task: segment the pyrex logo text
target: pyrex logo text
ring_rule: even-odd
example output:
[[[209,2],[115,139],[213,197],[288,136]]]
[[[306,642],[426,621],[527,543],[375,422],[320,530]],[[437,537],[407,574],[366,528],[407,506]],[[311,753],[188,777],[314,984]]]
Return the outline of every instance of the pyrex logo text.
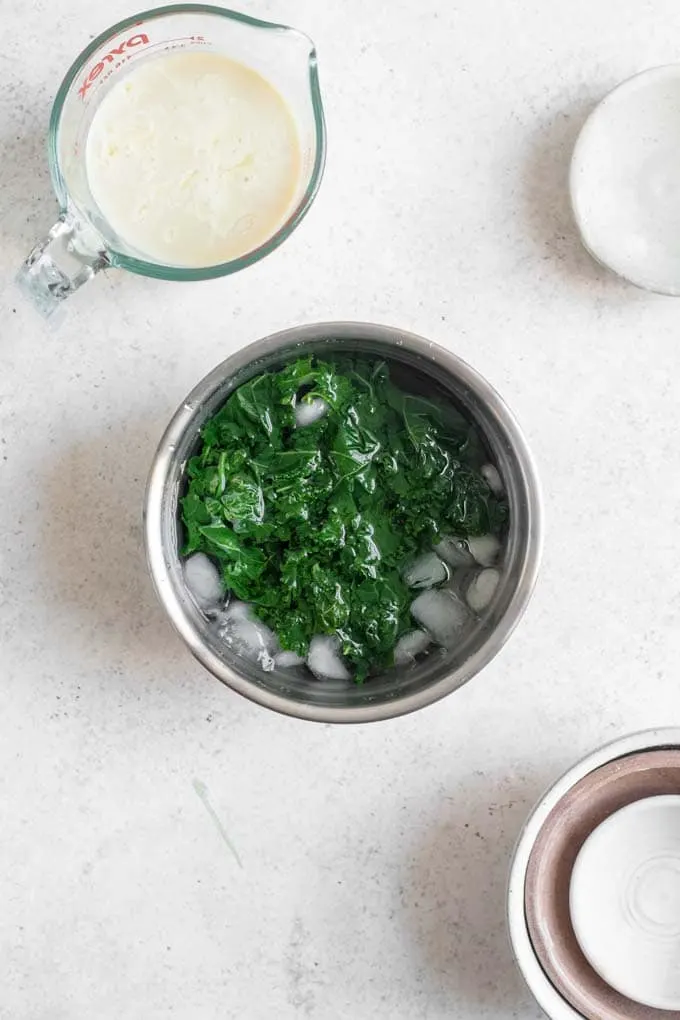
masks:
[[[78,92],[81,98],[84,99],[88,90],[92,84],[104,70],[107,63],[112,64],[117,57],[123,57],[125,50],[141,45],[145,45],[149,43],[148,35],[144,34],[136,34],[123,42],[117,47],[111,50],[95,65],[90,70]]]

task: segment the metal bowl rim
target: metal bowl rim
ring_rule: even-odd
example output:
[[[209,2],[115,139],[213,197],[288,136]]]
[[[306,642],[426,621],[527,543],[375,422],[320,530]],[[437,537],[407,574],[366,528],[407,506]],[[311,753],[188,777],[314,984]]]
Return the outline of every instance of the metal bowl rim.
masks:
[[[543,542],[541,493],[534,461],[517,421],[496,390],[468,363],[442,347],[415,334],[390,326],[350,321],[337,321],[295,326],[263,338],[239,350],[217,366],[200,381],[177,409],[163,435],[153,460],[147,486],[144,511],[147,560],[156,591],[173,625],[192,653],[207,670],[237,692],[263,706],[287,715],[314,721],[340,723],[377,721],[409,713],[436,702],[467,682],[496,656],[518,624],[532,595],[540,563]],[[206,648],[175,596],[166,565],[161,536],[161,514],[163,499],[176,445],[191,425],[196,406],[204,402],[233,375],[266,356],[289,347],[322,341],[326,339],[361,340],[405,348],[431,361],[468,387],[498,418],[526,479],[527,511],[532,527],[527,537],[521,576],[504,616],[486,640],[464,663],[464,678],[460,679],[461,667],[422,689],[387,701],[353,706],[326,706],[296,701],[260,687],[235,671]]]

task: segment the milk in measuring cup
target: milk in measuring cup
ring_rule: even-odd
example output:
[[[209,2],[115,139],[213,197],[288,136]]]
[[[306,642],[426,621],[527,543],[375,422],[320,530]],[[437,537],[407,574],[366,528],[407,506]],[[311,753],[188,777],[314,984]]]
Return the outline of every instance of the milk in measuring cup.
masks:
[[[114,84],[97,109],[87,138],[86,163],[90,191],[104,218],[130,248],[147,260],[187,267],[201,267],[227,262],[255,249],[275,233],[292,209],[301,172],[300,145],[293,117],[281,94],[257,72],[218,53],[209,52],[169,53],[144,62]]]

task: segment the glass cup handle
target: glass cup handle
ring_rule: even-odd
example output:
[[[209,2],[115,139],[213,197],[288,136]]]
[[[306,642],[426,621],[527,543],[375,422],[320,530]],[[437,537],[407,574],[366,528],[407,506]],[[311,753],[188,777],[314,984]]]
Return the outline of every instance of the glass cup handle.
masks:
[[[21,267],[17,279],[18,284],[40,313],[48,317],[77,289],[89,280],[101,269],[109,265],[105,251],[97,251],[85,243],[76,221],[70,214],[64,212],[45,239],[35,246]]]

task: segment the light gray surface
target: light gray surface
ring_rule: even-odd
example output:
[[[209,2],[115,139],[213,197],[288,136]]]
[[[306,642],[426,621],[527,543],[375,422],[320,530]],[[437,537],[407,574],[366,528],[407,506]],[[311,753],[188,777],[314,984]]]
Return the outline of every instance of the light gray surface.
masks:
[[[1,1],[0,84],[1,523],[0,848],[0,1019],[5,1020],[269,1019],[388,1020],[534,1020],[539,1014],[514,970],[504,934],[503,896],[510,850],[524,816],[543,786],[581,753],[627,730],[678,722],[680,629],[680,434],[680,302],[635,291],[599,270],[579,248],[567,211],[565,179],[569,149],[591,104],[619,80],[646,66],[677,59],[678,6],[669,0],[443,4],[427,0],[263,1],[246,9],[305,28],[318,43],[329,126],[329,163],[320,195],[309,217],[280,251],[239,276],[202,285],[168,285],[112,273],[89,284],[69,301],[68,318],[58,331],[45,326],[14,291],[14,268],[55,216],[43,152],[50,102],[66,67],[88,38],[135,7],[117,0],[100,10],[84,0]],[[146,470],[162,427],[191,384],[239,345],[295,322],[362,317],[398,324],[449,346],[495,383],[520,419],[542,469],[548,527],[542,579],[521,627],[491,668],[448,700],[412,717],[359,729],[333,729],[280,718],[240,699],[206,677],[183,649],[155,602],[142,558],[140,508]]]

